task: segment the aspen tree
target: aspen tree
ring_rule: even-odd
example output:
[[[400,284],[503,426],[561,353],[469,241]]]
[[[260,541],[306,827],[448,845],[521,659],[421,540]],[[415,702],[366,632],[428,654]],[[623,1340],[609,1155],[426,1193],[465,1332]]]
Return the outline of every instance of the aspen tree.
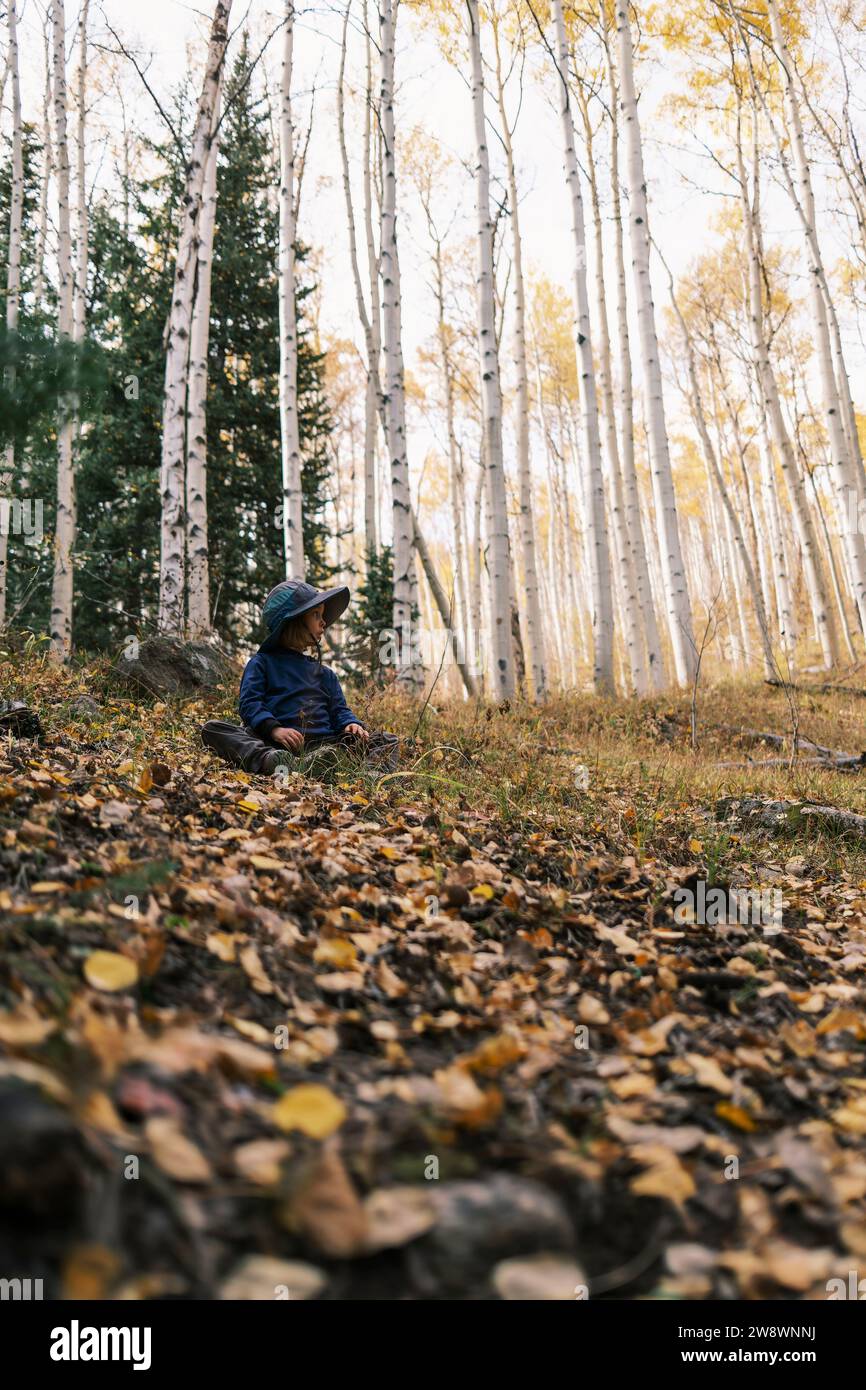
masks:
[[[629,199],[629,224],[645,397],[647,434],[649,444],[656,519],[660,544],[666,606],[677,680],[683,686],[693,679],[696,655],[688,587],[682,559],[676,502],[670,456],[650,273],[650,244],[646,184],[633,69],[633,49],[628,0],[617,0],[616,13],[618,44],[620,104],[623,120]]]
[[[185,490],[186,403],[189,366],[189,352],[195,276],[205,175],[216,101],[224,65],[232,0],[216,0],[200,97],[198,102],[181,204],[181,226],[177,246],[167,342],[163,407],[162,445],[160,479],[161,519],[160,584],[158,624],[161,632],[178,636],[183,635],[185,616],[185,543],[186,539]]]
[[[555,31],[555,62],[558,79],[558,93],[564,144],[566,178],[571,204],[576,349],[581,398],[587,559],[590,569],[594,640],[594,687],[600,693],[613,693],[613,611],[611,587],[611,566],[607,532],[597,396],[590,325],[587,279],[587,254],[583,204],[577,161],[568,72],[569,54],[561,0],[551,0]]]
[[[205,175],[197,254],[195,298],[191,325],[188,397],[186,481],[188,624],[188,635],[193,638],[207,636],[211,628],[207,500],[207,398],[212,266],[217,205],[218,128],[220,105],[220,82],[215,101]]]
[[[488,534],[488,553],[493,695],[496,699],[511,698],[515,692],[515,677],[511,625],[510,563],[502,431],[502,401],[495,319],[493,245],[493,225],[490,206],[490,177],[487,141],[479,11],[478,0],[466,0],[471,68],[471,93],[475,143],[476,173],[476,208],[478,251],[478,324],[481,390],[483,404],[487,493],[490,522]]]
[[[418,686],[420,678],[412,639],[414,564],[414,531],[408,471],[401,319],[401,287],[397,232],[397,191],[394,98],[395,36],[396,13],[392,0],[380,0],[379,20],[380,26],[381,82],[379,118],[383,144],[383,177],[380,242],[384,355],[385,363],[384,383],[387,445],[391,461],[392,516],[393,522],[393,624],[398,637],[400,657],[398,680],[410,688]]]
[[[12,334],[18,329],[21,274],[21,242],[24,188],[22,137],[22,119],[17,31],[17,0],[8,0],[7,17],[8,47],[8,69],[11,80],[12,102],[12,167],[6,286],[6,328]],[[8,518],[4,514],[0,518],[0,630],[4,626],[6,618],[8,550]],[[7,446],[0,476],[0,505],[5,500],[13,484],[15,464],[14,442]]]
[[[73,552],[76,519],[75,511],[74,443],[75,425],[71,402],[66,402],[58,430],[57,503],[54,549],[54,563],[50,619],[50,650],[53,661],[66,661],[72,652]],[[73,270],[70,216],[70,165],[67,131],[67,101],[64,0],[52,0],[53,50],[53,85],[57,163],[58,229],[57,259],[58,273],[58,328],[60,340],[71,340],[73,332]]]
[[[291,93],[295,10],[294,0],[285,0],[279,112],[279,148],[280,158],[278,284],[280,348],[279,385],[282,483],[281,516],[286,577],[304,577],[305,571],[302,513],[300,434],[298,410],[298,365],[296,277],[295,162],[294,131]]]
[[[506,161],[513,257],[512,264],[514,316],[513,338],[517,401],[517,452],[519,491],[519,528],[525,599],[525,623],[529,693],[531,700],[543,698],[546,693],[546,674],[537,567],[535,525],[530,455],[529,389],[526,344],[526,299],[520,214],[513,142],[514,126],[509,120],[502,66],[500,23],[498,14],[494,13],[492,24],[495,60],[496,94]],[[522,28],[516,43],[523,45]]]

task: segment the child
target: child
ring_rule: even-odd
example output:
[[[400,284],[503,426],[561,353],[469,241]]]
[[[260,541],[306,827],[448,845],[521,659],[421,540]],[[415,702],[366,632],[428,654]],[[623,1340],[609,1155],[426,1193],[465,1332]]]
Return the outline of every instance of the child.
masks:
[[[349,603],[349,590],[345,586],[322,592],[298,578],[279,583],[267,596],[262,612],[270,635],[245,667],[241,683],[239,706],[244,728],[221,721],[210,721],[201,729],[204,744],[249,772],[271,774],[277,766],[293,763],[296,755],[324,744],[348,744],[364,749],[367,759],[390,769],[397,765],[398,740],[393,734],[371,734],[348,706],[336,673],[321,664],[320,642],[326,628],[340,617]],[[316,647],[316,659],[306,653],[310,647]]]

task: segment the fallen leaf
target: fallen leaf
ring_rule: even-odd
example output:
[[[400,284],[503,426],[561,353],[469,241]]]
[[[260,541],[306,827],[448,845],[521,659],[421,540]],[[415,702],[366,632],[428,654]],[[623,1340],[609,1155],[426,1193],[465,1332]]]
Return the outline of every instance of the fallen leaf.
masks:
[[[285,1132],[299,1130],[312,1138],[325,1139],[336,1131],[344,1123],[347,1113],[344,1103],[326,1087],[318,1084],[298,1085],[285,1093],[274,1105],[271,1113],[272,1123]]]
[[[212,1176],[211,1166],[203,1153],[182,1131],[178,1120],[170,1116],[154,1116],[147,1120],[145,1126],[145,1136],[158,1166],[167,1174],[179,1182],[195,1184],[211,1181]]]
[[[326,1275],[315,1266],[302,1262],[285,1260],[257,1254],[247,1256],[233,1269],[220,1288],[218,1297],[224,1301],[236,1301],[271,1300],[285,1298],[291,1301],[301,1301],[316,1298],[326,1285]]]
[[[139,977],[138,966],[134,960],[114,952],[96,950],[88,956],[83,967],[85,978],[95,988],[105,992],[114,992],[126,990],[135,985]]]

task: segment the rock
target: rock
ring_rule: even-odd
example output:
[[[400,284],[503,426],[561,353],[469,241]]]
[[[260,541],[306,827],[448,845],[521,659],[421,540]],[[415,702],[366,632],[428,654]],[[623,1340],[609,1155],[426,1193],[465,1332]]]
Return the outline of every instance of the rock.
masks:
[[[236,1266],[220,1288],[219,1295],[220,1300],[237,1301],[287,1299],[294,1301],[316,1298],[327,1283],[325,1274],[315,1266],[302,1262],[254,1254],[249,1254]]]
[[[530,1254],[574,1253],[574,1236],[570,1218],[559,1197],[534,1181],[499,1173],[488,1179],[430,1185],[430,1198],[437,1218],[434,1228],[406,1250],[413,1276],[423,1292],[458,1293],[487,1283],[491,1266],[505,1259]]]
[[[235,675],[233,664],[226,652],[204,641],[186,642],[167,636],[153,636],[137,644],[133,656],[125,650],[115,663],[115,671],[128,686],[137,692],[165,696],[189,696],[213,690]]]
[[[574,1261],[561,1255],[545,1253],[523,1258],[505,1260],[498,1263],[491,1275],[491,1282],[502,1300],[509,1301],[568,1301],[586,1297],[587,1286],[584,1273]]]
[[[37,739],[41,737],[43,732],[38,715],[27,707],[22,701],[0,701],[0,735],[9,734],[16,739]]]
[[[75,714],[89,718],[93,718],[101,712],[101,707],[97,701],[88,694],[84,693],[76,697],[70,704],[70,710]]]

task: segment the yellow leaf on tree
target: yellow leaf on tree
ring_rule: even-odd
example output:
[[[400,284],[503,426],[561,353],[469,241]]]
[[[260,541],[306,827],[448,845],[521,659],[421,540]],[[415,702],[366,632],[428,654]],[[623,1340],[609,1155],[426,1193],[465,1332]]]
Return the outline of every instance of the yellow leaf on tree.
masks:
[[[324,1139],[331,1135],[344,1123],[347,1113],[344,1103],[326,1087],[318,1084],[307,1084],[295,1087],[285,1093],[274,1105],[271,1113],[273,1122],[284,1132],[298,1130],[313,1138]]]
[[[126,990],[137,982],[139,975],[137,963],[127,957],[114,952],[98,950],[91,953],[84,964],[84,973],[87,980],[93,987],[108,992]]]

